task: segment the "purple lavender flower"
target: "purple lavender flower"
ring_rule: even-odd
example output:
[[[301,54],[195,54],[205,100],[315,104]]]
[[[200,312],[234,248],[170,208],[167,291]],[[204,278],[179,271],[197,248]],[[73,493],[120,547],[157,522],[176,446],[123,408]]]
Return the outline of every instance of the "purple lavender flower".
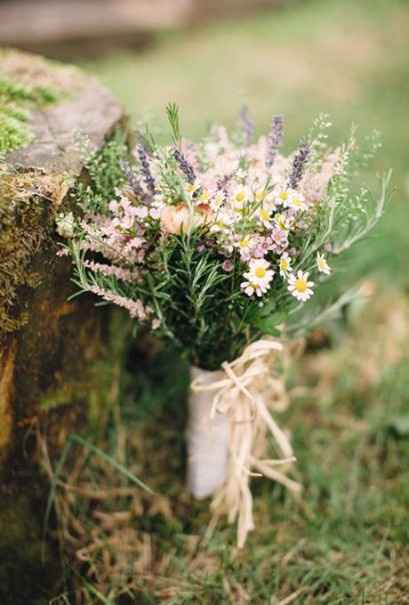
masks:
[[[267,141],[268,147],[267,149],[266,166],[270,168],[273,164],[277,153],[277,149],[281,146],[283,138],[284,124],[284,119],[282,115],[277,115],[272,117],[272,126],[270,132],[267,137]]]
[[[251,144],[253,138],[254,132],[254,123],[249,116],[248,107],[244,105],[240,112],[240,116],[243,128],[244,135],[245,139],[245,145],[248,146]]]
[[[222,191],[226,194],[226,188],[232,178],[234,174],[235,173],[231,173],[224,176],[218,180],[216,184],[217,188],[217,190]]]
[[[183,154],[179,149],[175,148],[174,151],[174,157],[178,163],[181,170],[184,174],[189,184],[194,184],[196,177],[194,170],[191,164],[187,160]]]
[[[147,187],[152,194],[156,193],[155,181],[151,173],[147,153],[143,145],[137,145],[137,151],[138,157],[141,165],[141,169],[144,180]]]
[[[292,165],[292,170],[289,179],[288,183],[288,187],[292,189],[296,189],[303,175],[306,163],[310,154],[311,149],[308,143],[302,142],[297,152],[294,157]]]
[[[145,201],[146,196],[141,186],[137,175],[134,169],[127,160],[121,160],[120,163],[121,168],[127,180],[128,185],[137,198],[142,201]]]

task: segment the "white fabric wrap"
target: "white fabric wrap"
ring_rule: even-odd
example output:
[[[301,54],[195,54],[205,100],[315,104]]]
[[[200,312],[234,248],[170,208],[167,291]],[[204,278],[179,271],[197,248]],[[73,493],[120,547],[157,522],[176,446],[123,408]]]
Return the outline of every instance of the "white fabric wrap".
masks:
[[[282,484],[294,493],[298,493],[302,487],[287,475],[295,459],[287,433],[279,427],[273,416],[287,407],[288,399],[283,378],[278,373],[278,357],[283,358],[283,345],[272,338],[266,337],[247,346],[241,356],[232,362],[224,362],[219,372],[206,372],[193,368],[190,403],[190,423],[188,443],[189,457],[188,486],[195,497],[202,498],[214,494],[211,506],[216,520],[221,515],[226,514],[230,523],[237,521],[237,540],[239,548],[244,545],[248,532],[254,529],[253,508],[250,481],[251,476],[265,476]],[[269,434],[278,457],[266,458]]]
[[[212,391],[191,391],[189,401],[189,421],[187,437],[188,445],[188,487],[194,497],[201,499],[212,495],[218,487],[222,485],[225,479],[229,449],[229,420],[225,415],[217,414],[212,417],[212,408],[214,396]],[[208,371],[195,367],[191,367],[191,379],[192,385],[197,379],[202,384],[209,386],[221,380],[223,376],[223,371]]]

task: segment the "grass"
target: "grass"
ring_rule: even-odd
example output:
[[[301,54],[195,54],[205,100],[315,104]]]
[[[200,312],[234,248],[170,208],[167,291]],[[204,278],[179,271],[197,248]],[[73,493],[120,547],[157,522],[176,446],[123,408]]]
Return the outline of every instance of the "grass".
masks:
[[[383,132],[385,144],[375,170],[393,167],[396,192],[379,229],[340,266],[337,289],[363,278],[367,300],[350,306],[341,318],[314,331],[303,354],[295,360],[289,382],[292,405],[282,420],[290,429],[298,459],[297,474],[305,489],[299,501],[266,480],[254,480],[257,528],[243,552],[236,551],[234,530],[221,524],[210,536],[205,530],[209,520],[207,503],[192,502],[183,488],[185,403],[187,388],[186,368],[163,352],[144,352],[142,345],[130,345],[125,366],[114,373],[110,421],[95,445],[154,490],[155,496],[131,486],[127,477],[88,449],[86,455],[77,442],[78,465],[62,469],[56,496],[64,512],[67,552],[77,552],[75,568],[83,577],[67,583],[60,603],[73,602],[73,590],[82,592],[83,603],[193,604],[352,605],[392,605],[409,603],[408,544],[409,477],[405,462],[409,455],[409,315],[407,254],[409,247],[408,214],[409,130],[406,126],[409,95],[409,6],[398,0],[312,0],[237,23],[223,23],[191,31],[162,35],[155,46],[142,54],[122,53],[86,65],[112,88],[137,120],[147,113],[164,125],[166,103],[172,99],[181,104],[184,134],[195,137],[203,133],[207,119],[231,124],[244,100],[252,109],[260,129],[267,126],[272,112],[285,112],[288,123],[288,144],[292,144],[322,109],[332,114],[336,142],[354,120],[366,131],[375,127]]]
[[[185,367],[162,352],[140,367],[139,391],[134,392],[135,382],[129,382],[129,369],[118,379],[122,386],[121,406],[114,411],[102,448],[155,491],[153,495],[134,487],[125,474],[115,471],[98,456],[85,456],[77,449],[75,469],[60,475],[60,496],[70,528],[70,546],[88,566],[88,582],[111,603],[164,603],[168,604],[249,603],[357,604],[382,605],[407,602],[408,531],[406,522],[409,497],[407,474],[403,462],[409,454],[408,373],[409,302],[396,291],[393,306],[380,290],[376,303],[350,309],[348,328],[339,347],[339,323],[314,333],[304,354],[295,362],[289,382],[292,406],[282,421],[291,429],[298,458],[297,473],[305,488],[300,501],[266,480],[255,480],[257,530],[252,534],[243,552],[235,548],[235,530],[223,524],[210,536],[205,532],[209,519],[207,503],[192,503],[183,486],[184,466],[183,433],[187,379]],[[135,362],[136,348],[128,358]],[[96,603],[90,595],[84,602]]]

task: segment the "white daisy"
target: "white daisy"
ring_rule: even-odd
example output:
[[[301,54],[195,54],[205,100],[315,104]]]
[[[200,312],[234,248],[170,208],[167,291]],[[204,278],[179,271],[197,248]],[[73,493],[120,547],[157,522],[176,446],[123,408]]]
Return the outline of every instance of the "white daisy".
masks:
[[[191,197],[199,190],[201,186],[199,182],[197,180],[193,183],[186,182],[184,185],[184,190],[186,194],[190,197]]]
[[[261,204],[259,203],[268,204],[274,207],[274,198],[271,193],[264,187],[262,188],[259,188],[254,191],[254,199],[256,203]]]
[[[231,200],[231,205],[235,211],[240,212],[242,211],[245,205],[249,198],[249,192],[247,187],[241,186],[237,186],[234,191]]]
[[[281,203],[284,207],[291,208],[295,210],[305,210],[307,207],[304,196],[300,193],[291,189],[281,191],[278,195],[276,199],[277,203]]]
[[[293,221],[291,218],[282,213],[279,213],[274,216],[274,222],[277,227],[281,230],[287,232],[289,231],[292,225]]]
[[[319,253],[317,253],[316,260],[318,271],[326,275],[328,275],[331,273],[331,269],[323,255]]]
[[[257,210],[257,216],[262,225],[267,228],[271,228],[272,227],[271,216],[272,212],[268,208],[263,206]]]
[[[313,289],[314,283],[308,280],[309,274],[308,272],[304,272],[300,270],[296,275],[290,274],[288,278],[288,289],[291,294],[298,300],[304,302],[308,300],[313,294]]]
[[[280,274],[282,277],[286,277],[289,273],[291,270],[291,264],[292,260],[289,256],[287,252],[286,252],[280,257],[279,264],[279,268]]]
[[[270,269],[270,263],[264,259],[250,260],[249,267],[249,271],[243,274],[247,281],[243,282],[241,285],[247,295],[251,297],[254,293],[259,297],[267,291],[274,276],[274,271]]]
[[[229,229],[232,224],[234,224],[236,217],[232,212],[228,210],[222,209],[217,215],[217,219],[210,227],[210,232],[215,233],[224,232]]]
[[[306,204],[304,196],[300,193],[296,191],[293,191],[289,197],[285,205],[288,207],[294,209],[292,210],[302,211],[307,209],[307,204]]]
[[[252,239],[250,235],[246,235],[240,239],[235,243],[235,247],[239,249],[241,253],[245,253],[249,251],[253,243]]]

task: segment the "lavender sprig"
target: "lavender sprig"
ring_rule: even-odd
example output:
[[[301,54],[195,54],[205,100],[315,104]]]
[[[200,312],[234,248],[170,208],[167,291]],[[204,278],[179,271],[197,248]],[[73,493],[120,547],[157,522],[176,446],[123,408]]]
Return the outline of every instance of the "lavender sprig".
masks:
[[[277,149],[281,146],[283,138],[284,124],[284,119],[282,115],[277,115],[272,117],[272,126],[270,132],[267,137],[268,149],[267,147],[266,166],[270,168],[273,164],[277,153]]]
[[[141,164],[141,169],[144,180],[147,187],[152,194],[156,193],[155,181],[151,173],[147,153],[143,145],[137,145],[137,151],[138,157]]]
[[[217,190],[223,192],[226,197],[227,197],[227,188],[229,183],[233,177],[235,173],[231,173],[224,176],[218,180],[216,184],[217,186]]]
[[[141,186],[139,180],[135,171],[132,167],[129,162],[125,160],[121,160],[120,165],[123,172],[127,180],[128,185],[137,198],[142,201],[145,201],[146,195]]]
[[[288,183],[289,188],[296,189],[303,175],[307,161],[311,152],[311,148],[308,143],[302,142],[297,152],[294,157],[292,165],[292,171],[291,171]]]
[[[245,145],[248,146],[251,144],[254,134],[254,122],[250,119],[248,108],[245,104],[241,109],[240,114],[240,118],[242,123],[245,140]]]
[[[191,164],[187,160],[183,154],[179,149],[175,148],[173,153],[176,160],[181,170],[184,174],[189,184],[194,184],[196,177],[194,170]]]

